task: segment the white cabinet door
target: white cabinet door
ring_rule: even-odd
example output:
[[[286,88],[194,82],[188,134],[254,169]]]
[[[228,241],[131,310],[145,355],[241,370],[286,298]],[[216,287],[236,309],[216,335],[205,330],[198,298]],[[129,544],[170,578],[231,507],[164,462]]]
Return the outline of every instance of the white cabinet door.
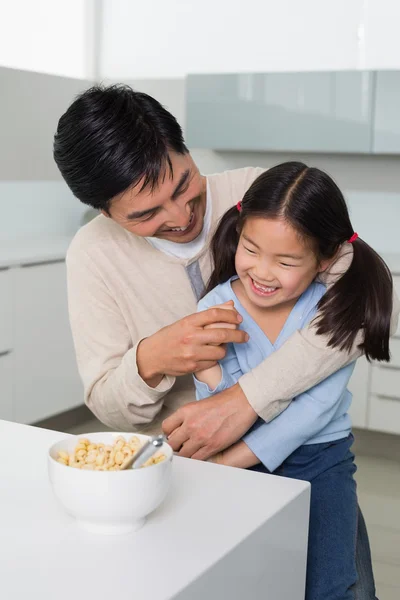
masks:
[[[16,370],[15,393],[15,421],[23,423],[32,423],[83,404],[83,392],[77,369],[69,323],[67,305],[66,266],[64,262],[30,265],[15,270],[15,358]]]
[[[13,412],[13,357],[11,352],[0,353],[0,419],[12,421],[14,417]]]
[[[9,269],[0,269],[0,353],[12,350],[13,345],[13,284],[12,271]]]
[[[371,367],[368,362],[363,356],[357,361],[356,366],[348,387],[353,396],[352,404],[349,411],[352,421],[352,426],[360,428],[367,428],[367,423],[368,403],[370,371]]]

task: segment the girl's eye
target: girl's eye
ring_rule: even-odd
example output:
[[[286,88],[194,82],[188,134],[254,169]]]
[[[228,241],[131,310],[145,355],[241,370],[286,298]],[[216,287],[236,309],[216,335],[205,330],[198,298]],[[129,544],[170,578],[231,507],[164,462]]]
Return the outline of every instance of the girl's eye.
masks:
[[[244,249],[249,253],[253,255],[256,254],[255,252],[244,246]]]
[[[288,267],[294,267],[295,265],[284,263],[279,263],[283,266]]]

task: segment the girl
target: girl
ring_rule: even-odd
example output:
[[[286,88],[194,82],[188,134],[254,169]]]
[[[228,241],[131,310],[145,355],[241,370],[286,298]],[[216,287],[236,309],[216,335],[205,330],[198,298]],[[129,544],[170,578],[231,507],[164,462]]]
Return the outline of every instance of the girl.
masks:
[[[199,309],[232,302],[243,318],[241,326],[251,336],[247,344],[229,346],[224,360],[212,368],[196,373],[195,381],[198,400],[236,384],[240,376],[249,371],[282,345],[289,336],[306,325],[320,308],[322,315],[316,324],[318,333],[328,335],[333,348],[350,349],[362,329],[359,345],[368,359],[389,361],[389,339],[392,308],[392,280],[389,270],[381,258],[354,232],[342,193],[327,174],[298,162],[289,162],[268,170],[258,177],[237,206],[227,211],[221,220],[212,242],[214,266],[205,297],[199,302]],[[350,450],[353,440],[348,412],[352,397],[346,388],[354,367],[350,364],[298,397],[275,419],[266,424],[261,418],[242,440],[213,459],[223,464],[311,481],[311,500],[306,592],[306,600],[349,600],[354,598],[352,590],[357,578],[355,559],[357,523],[357,503],[354,456]],[[347,244],[353,256],[350,268],[329,290],[319,281],[318,276],[331,265],[343,244]],[[282,376],[290,378],[290,364]]]

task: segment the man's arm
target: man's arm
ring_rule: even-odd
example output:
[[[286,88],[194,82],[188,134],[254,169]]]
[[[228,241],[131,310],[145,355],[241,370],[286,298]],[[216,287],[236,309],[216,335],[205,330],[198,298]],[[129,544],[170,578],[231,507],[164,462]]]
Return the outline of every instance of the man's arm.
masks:
[[[151,387],[140,377],[137,365],[137,350],[140,340],[133,340],[118,306],[89,256],[75,250],[67,255],[68,299],[70,320],[79,371],[84,385],[84,395],[86,404],[99,419],[110,427],[120,430],[151,422],[162,408],[163,398],[172,387],[175,381],[174,377],[161,378],[156,387]]]
[[[340,370],[313,388],[297,397],[286,410],[270,423],[265,423],[259,420],[253,428],[238,442],[226,450],[209,459],[215,463],[242,468],[248,468],[260,462],[272,473],[290,454],[320,432],[330,422],[347,387],[354,368],[354,363]]]
[[[249,448],[268,469],[272,472],[295,450],[323,430],[331,421],[336,412],[345,392],[354,369],[354,362],[333,374],[309,390],[297,396],[287,409],[271,422],[258,424],[244,436],[243,440]]]
[[[135,426],[151,423],[162,409],[165,395],[172,389],[176,376],[212,366],[226,354],[222,345],[231,341],[245,342],[245,332],[234,329],[204,329],[208,325],[219,321],[237,325],[241,319],[235,310],[214,309],[198,314],[190,315],[142,340],[138,337],[134,340],[116,301],[91,257],[76,245],[68,251],[67,263],[69,312],[79,371],[84,385],[85,401],[89,407],[102,422],[116,429],[131,429]]]

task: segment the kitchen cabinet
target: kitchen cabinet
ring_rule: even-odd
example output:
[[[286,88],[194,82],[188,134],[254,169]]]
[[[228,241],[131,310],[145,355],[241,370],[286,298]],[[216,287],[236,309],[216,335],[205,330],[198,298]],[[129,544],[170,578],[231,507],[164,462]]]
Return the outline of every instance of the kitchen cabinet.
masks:
[[[373,152],[384,154],[400,154],[400,124],[399,117],[400,95],[400,71],[379,71],[376,75],[376,83],[375,104],[373,128]]]
[[[13,346],[13,287],[12,270],[5,268],[0,270],[0,354],[11,350]]]
[[[15,373],[14,406],[14,419],[21,423],[32,423],[83,404],[83,392],[77,369],[68,317],[67,302],[66,269],[64,260],[49,263],[28,265],[15,269],[15,342],[14,349]]]
[[[352,403],[349,411],[352,421],[353,427],[363,428],[367,428],[368,401],[369,393],[370,366],[367,360],[362,356],[357,362],[351,379],[348,387],[353,396]]]
[[[337,72],[270,73],[240,74],[189,75],[187,79],[187,113],[186,138],[190,147],[241,151],[291,151],[369,153],[371,149],[371,129],[375,73],[368,71],[344,71]]]
[[[13,359],[11,351],[0,353],[0,419],[10,420],[14,420],[13,407],[13,385],[14,379],[13,366]]]

